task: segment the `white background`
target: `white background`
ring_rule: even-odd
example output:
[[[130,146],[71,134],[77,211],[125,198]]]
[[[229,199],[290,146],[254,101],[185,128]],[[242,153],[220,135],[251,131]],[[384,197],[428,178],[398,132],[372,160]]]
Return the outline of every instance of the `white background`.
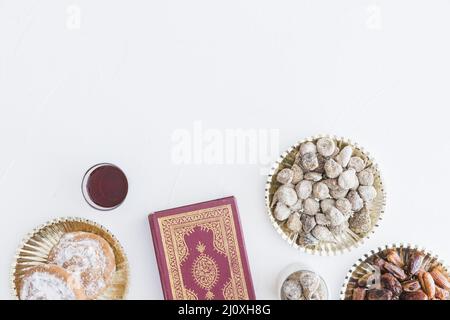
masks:
[[[448,244],[450,163],[449,129],[450,86],[450,1],[375,0],[281,1],[250,0],[230,1],[114,1],[108,0],[0,1],[0,299],[10,299],[10,268],[16,248],[26,234],[41,223],[60,216],[79,216],[94,220],[109,228],[120,240],[129,256],[131,271],[130,299],[161,299],[162,295],[147,218],[149,212],[235,194],[238,201],[257,297],[261,299],[277,298],[275,287],[277,274],[289,264],[300,261],[325,277],[333,298],[337,298],[346,272],[362,254],[377,246],[395,242],[410,242],[430,249],[450,262]],[[387,186],[388,200],[385,218],[374,236],[360,248],[339,257],[308,256],[289,247],[277,234],[269,222],[264,205],[265,176],[261,175],[259,165],[177,165],[171,160],[172,135],[177,128],[191,130],[196,119],[209,129],[280,129],[280,152],[301,138],[319,133],[330,133],[351,138],[368,149],[380,165]],[[97,212],[84,202],[80,190],[82,174],[93,164],[105,161],[116,163],[124,169],[130,181],[129,196],[120,208],[110,213]],[[74,22],[70,4],[81,10],[80,23]]]

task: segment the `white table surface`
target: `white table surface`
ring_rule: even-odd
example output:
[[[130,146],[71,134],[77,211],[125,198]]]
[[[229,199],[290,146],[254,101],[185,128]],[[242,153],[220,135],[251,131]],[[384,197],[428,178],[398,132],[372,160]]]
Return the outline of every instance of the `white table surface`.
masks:
[[[0,251],[0,299],[10,299],[10,268],[15,251],[22,238],[36,226],[59,216],[78,216],[94,220],[109,228],[123,244],[131,265],[130,299],[161,299],[162,295],[147,218],[152,211],[233,195],[237,197],[257,297],[263,299],[276,298],[276,278],[280,271],[291,263],[301,263],[319,272],[328,284],[332,298],[337,298],[345,275],[353,263],[368,250],[387,243],[408,242],[429,248],[449,262],[448,233],[450,221],[449,200],[450,164],[449,126],[450,88],[449,1],[374,0],[270,1],[263,0],[215,1],[112,1],[108,0],[34,1],[2,0],[0,4]],[[176,145],[172,136],[185,128],[192,136],[196,122],[224,137],[226,130],[280,130],[276,155],[301,138],[319,133],[330,133],[351,138],[368,149],[380,165],[387,187],[388,198],[385,218],[376,233],[362,247],[337,257],[309,256],[289,247],[273,229],[266,214],[264,203],[265,176],[260,171],[267,163],[223,164],[176,164],[171,155]],[[119,209],[108,213],[99,212],[87,206],[80,192],[81,175],[93,164],[105,161],[116,163],[126,171],[130,183],[129,196]],[[236,151],[222,147],[225,153]]]

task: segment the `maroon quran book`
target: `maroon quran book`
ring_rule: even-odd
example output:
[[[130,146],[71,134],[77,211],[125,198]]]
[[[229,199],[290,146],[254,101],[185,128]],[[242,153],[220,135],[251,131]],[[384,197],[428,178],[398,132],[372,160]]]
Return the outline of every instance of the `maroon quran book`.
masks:
[[[157,212],[149,215],[149,219],[164,297],[168,300],[254,300],[255,296],[235,198],[229,197],[220,199]]]

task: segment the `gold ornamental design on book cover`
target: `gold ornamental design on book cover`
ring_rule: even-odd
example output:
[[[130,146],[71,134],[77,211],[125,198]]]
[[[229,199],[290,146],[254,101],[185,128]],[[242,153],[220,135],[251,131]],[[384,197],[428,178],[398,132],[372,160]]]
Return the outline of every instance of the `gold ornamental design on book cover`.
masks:
[[[181,300],[213,299],[228,300],[245,300],[249,299],[245,275],[233,213],[230,204],[216,207],[165,216],[158,219],[158,226],[160,230],[171,292],[174,299]]]

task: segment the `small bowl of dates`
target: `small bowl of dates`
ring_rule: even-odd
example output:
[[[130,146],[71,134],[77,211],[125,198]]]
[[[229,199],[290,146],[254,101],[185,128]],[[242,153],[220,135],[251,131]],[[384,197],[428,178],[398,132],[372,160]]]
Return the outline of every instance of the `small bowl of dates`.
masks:
[[[392,245],[372,251],[359,260],[349,272],[341,292],[341,300],[449,300],[450,294],[450,280],[448,270],[436,255],[432,254],[428,251],[407,245]]]

